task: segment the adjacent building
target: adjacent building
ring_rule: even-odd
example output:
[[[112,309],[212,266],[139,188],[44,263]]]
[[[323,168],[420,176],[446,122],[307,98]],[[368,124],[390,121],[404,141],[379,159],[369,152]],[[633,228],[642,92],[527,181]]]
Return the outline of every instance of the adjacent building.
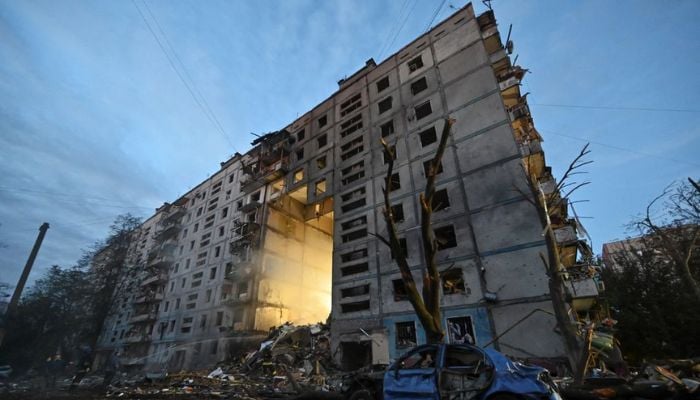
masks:
[[[418,200],[425,185],[427,162],[433,158],[446,117],[456,119],[436,180],[433,227],[440,244],[438,258],[443,274],[443,322],[449,341],[493,342],[503,352],[520,357],[560,357],[565,351],[555,328],[547,277],[540,255],[548,252],[536,208],[528,200],[528,176],[533,176],[546,196],[559,196],[519,83],[526,71],[510,61],[511,42],[502,42],[492,10],[476,17],[470,3],[378,65],[372,59],[360,70],[339,82],[339,91],[281,130],[255,139],[250,150],[223,162],[216,173],[177,200],[162,206],[141,227],[133,240],[122,283],[115,290],[115,309],[105,324],[99,345],[103,355],[119,350],[124,363],[138,368],[174,370],[207,366],[227,356],[256,334],[288,321],[299,324],[326,321],[330,315],[333,355],[347,369],[371,363],[385,363],[426,339],[406,297],[391,251],[376,236],[387,236],[382,212],[387,163],[381,137],[397,150],[390,196],[404,248],[418,279],[422,265]],[[562,268],[577,268],[582,244],[564,198],[550,213],[562,257]],[[575,308],[583,313],[588,305],[579,303]]]

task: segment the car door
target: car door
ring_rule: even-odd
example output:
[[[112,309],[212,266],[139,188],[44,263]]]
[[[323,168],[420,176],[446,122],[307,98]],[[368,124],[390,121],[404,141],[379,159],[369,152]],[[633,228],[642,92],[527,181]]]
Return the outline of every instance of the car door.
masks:
[[[385,373],[384,380],[384,400],[404,399],[407,400],[418,399],[422,400],[427,399],[439,399],[436,382],[436,364],[439,354],[439,346],[435,345],[420,346],[409,352],[392,365],[392,367]]]
[[[474,398],[483,392],[490,385],[493,374],[493,367],[489,360],[479,348],[465,344],[458,345],[446,345],[441,364],[442,366],[439,372],[439,391],[442,400],[466,400]]]

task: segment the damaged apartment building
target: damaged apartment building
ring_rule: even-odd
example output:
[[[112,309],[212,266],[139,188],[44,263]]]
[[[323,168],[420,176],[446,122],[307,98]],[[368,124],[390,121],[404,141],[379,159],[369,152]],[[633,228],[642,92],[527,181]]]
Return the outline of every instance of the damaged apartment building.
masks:
[[[397,150],[390,196],[402,244],[418,279],[422,265],[419,196],[425,185],[427,164],[434,156],[446,116],[455,120],[437,176],[432,228],[440,243],[437,258],[442,270],[443,325],[449,342],[470,341],[483,345],[492,340],[502,352],[521,357],[559,357],[565,352],[552,315],[539,312],[513,327],[523,316],[538,309],[552,310],[546,272],[539,255],[547,251],[537,210],[526,199],[528,174],[535,177],[550,196],[554,187],[527,104],[518,87],[526,71],[510,62],[511,41],[503,44],[491,10],[476,18],[470,3],[378,65],[370,59],[362,69],[340,81],[338,91],[285,128],[257,138],[249,151],[223,162],[219,171],[177,200],[163,205],[135,234],[123,279],[115,291],[115,306],[103,328],[98,347],[102,358],[118,349],[123,364],[148,370],[201,368],[222,360],[252,335],[289,321],[296,324],[326,322],[330,313],[332,354],[348,370],[372,363],[386,363],[426,338],[408,300],[390,250],[376,236],[386,236],[382,195],[388,164],[380,141],[382,137]],[[552,222],[570,266],[575,264],[579,240],[568,216],[565,202]]]

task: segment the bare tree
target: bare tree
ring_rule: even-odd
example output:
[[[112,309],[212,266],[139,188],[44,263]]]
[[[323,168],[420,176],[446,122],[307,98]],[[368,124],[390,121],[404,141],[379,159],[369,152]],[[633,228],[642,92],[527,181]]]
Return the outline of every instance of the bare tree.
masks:
[[[426,172],[426,186],[424,192],[420,195],[421,217],[421,231],[424,254],[424,261],[422,293],[419,293],[398,235],[389,194],[392,186],[392,179],[395,156],[395,148],[387,144],[385,140],[381,139],[388,162],[388,168],[383,190],[384,200],[384,208],[383,212],[388,232],[388,239],[379,237],[385,244],[389,246],[399,268],[409,301],[414,309],[425,331],[428,344],[442,342],[445,334],[441,324],[440,295],[441,278],[435,258],[438,246],[431,224],[432,209],[435,190],[435,178],[443,156],[454,120],[447,118],[445,122],[437,150]]]
[[[694,258],[700,257],[700,195],[700,189],[692,179],[688,178],[688,183],[679,183],[668,185],[661,194],[652,200],[646,208],[645,214],[631,225],[642,234],[646,247],[653,248],[672,264],[676,272],[696,299],[700,299],[700,287],[698,283],[699,273]],[[659,201],[662,201],[663,210],[659,216],[654,216],[653,211]]]
[[[572,182],[573,177],[582,173],[581,168],[593,161],[586,161],[585,157],[590,153],[587,143],[570,164],[554,189],[550,194],[545,194],[538,177],[534,172],[531,165],[525,165],[530,191],[530,196],[523,194],[537,210],[540,222],[544,228],[544,234],[547,250],[547,255],[541,253],[540,256],[549,277],[549,289],[554,312],[558,327],[563,337],[568,358],[577,382],[582,381],[588,357],[588,353],[569,312],[564,285],[564,278],[565,268],[562,263],[558,245],[552,224],[552,218],[559,213],[560,208],[568,206],[568,200],[571,194],[590,182]],[[529,162],[529,157],[525,162]]]

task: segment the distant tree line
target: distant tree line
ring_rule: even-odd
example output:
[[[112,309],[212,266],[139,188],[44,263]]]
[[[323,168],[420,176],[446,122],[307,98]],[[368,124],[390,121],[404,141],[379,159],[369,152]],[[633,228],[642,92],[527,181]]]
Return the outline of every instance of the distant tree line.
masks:
[[[700,298],[698,287],[700,275],[700,190],[690,178],[688,183],[676,184],[668,188],[648,205],[645,213],[636,219],[630,226],[639,238],[629,241],[624,250],[614,255],[614,261],[601,270],[606,289],[605,296],[610,306],[613,317],[618,320],[618,335],[624,355],[634,362],[655,359],[696,357],[700,355]]]
[[[0,364],[9,364],[17,371],[22,371],[32,367],[42,366],[44,361],[50,356],[60,353],[64,359],[71,360],[79,346],[86,345],[94,348],[106,317],[114,304],[114,290],[125,270],[125,262],[134,231],[140,226],[141,220],[129,214],[118,216],[110,227],[110,233],[105,241],[95,243],[91,249],[85,251],[75,265],[67,268],[54,265],[25,292],[15,313],[6,320],[7,336],[0,350]]]

